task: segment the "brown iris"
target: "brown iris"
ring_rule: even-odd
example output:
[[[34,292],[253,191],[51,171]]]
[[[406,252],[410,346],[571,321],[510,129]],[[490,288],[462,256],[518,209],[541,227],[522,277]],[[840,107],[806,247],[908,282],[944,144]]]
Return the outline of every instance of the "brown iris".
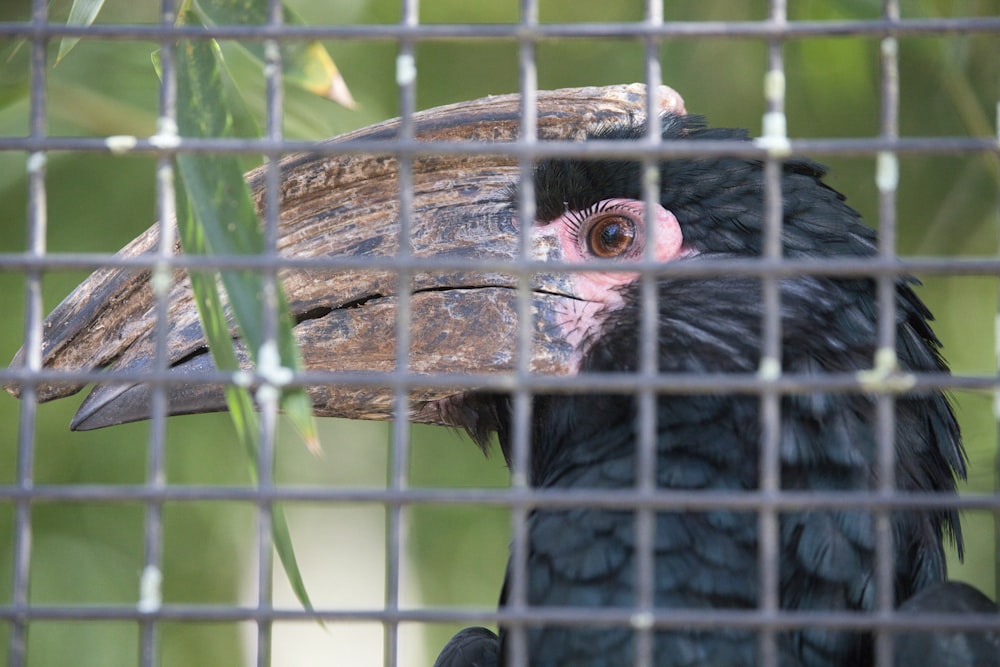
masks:
[[[620,257],[628,253],[636,241],[636,221],[630,216],[619,211],[612,211],[598,214],[590,218],[586,237],[588,248],[593,255],[600,258],[611,258]]]

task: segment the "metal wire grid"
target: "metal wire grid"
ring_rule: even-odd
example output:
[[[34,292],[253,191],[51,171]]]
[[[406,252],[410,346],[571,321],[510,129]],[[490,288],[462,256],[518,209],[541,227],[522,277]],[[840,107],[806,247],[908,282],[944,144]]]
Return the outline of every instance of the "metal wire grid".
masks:
[[[8,665],[26,665],[28,624],[40,620],[129,620],[139,624],[142,667],[158,665],[158,625],[167,621],[252,621],[257,625],[256,664],[270,665],[272,623],[314,615],[272,605],[271,505],[276,501],[366,502],[384,505],[387,519],[386,601],[382,611],[319,609],[316,615],[329,621],[374,620],[384,624],[386,666],[398,664],[397,625],[410,621],[504,622],[511,630],[511,665],[525,664],[525,627],[534,622],[627,625],[637,630],[637,666],[653,665],[652,630],[670,627],[747,627],[761,630],[761,665],[776,665],[775,632],[793,626],[878,629],[958,627],[956,619],[936,616],[901,619],[893,615],[889,513],[897,508],[946,507],[989,510],[1000,517],[1000,497],[943,498],[894,491],[894,394],[878,393],[879,488],[870,492],[784,492],[779,483],[780,397],[789,392],[858,390],[854,374],[802,377],[782,374],[778,281],[786,275],[871,275],[878,283],[880,349],[895,350],[895,279],[902,272],[1000,275],[1000,260],[898,259],[895,254],[897,154],[997,152],[997,141],[985,138],[900,138],[897,39],[902,35],[1000,34],[1000,18],[909,20],[901,18],[899,0],[885,0],[882,20],[805,23],[788,21],[786,2],[772,0],[766,21],[735,23],[664,23],[662,3],[647,2],[645,21],[627,24],[542,25],[537,0],[521,0],[521,21],[515,25],[421,25],[416,0],[405,0],[398,26],[283,26],[280,3],[272,1],[269,25],[215,27],[207,31],[174,27],[176,2],[162,0],[160,25],[102,25],[80,28],[49,22],[46,0],[33,0],[30,24],[0,24],[0,37],[29,37],[32,46],[30,131],[27,137],[0,137],[0,150],[28,152],[28,243],[24,254],[0,256],[0,267],[26,275],[26,367],[5,369],[1,378],[25,383],[17,447],[17,480],[0,493],[15,506],[13,592],[10,604],[0,606],[0,618],[11,624]],[[698,145],[698,153],[757,155],[766,159],[765,252],[759,261],[706,262],[666,270],[672,275],[717,275],[719,271],[761,278],[766,307],[761,372],[756,378],[657,374],[655,279],[666,272],[648,256],[640,265],[644,311],[640,374],[540,379],[529,372],[526,353],[516,354],[511,489],[501,491],[410,488],[407,474],[410,444],[405,409],[394,413],[390,483],[385,490],[290,488],[273,485],[275,402],[261,404],[263,440],[258,461],[261,482],[254,488],[169,486],[164,465],[168,384],[178,380],[166,371],[167,301],[165,292],[158,297],[157,364],[154,373],[122,374],[117,379],[148,382],[155,387],[146,480],[142,485],[36,486],[33,480],[38,405],[32,383],[68,376],[41,368],[41,277],[44,270],[105,266],[150,269],[156,264],[188,268],[250,268],[264,272],[273,307],[276,270],[286,267],[360,268],[358,261],[304,260],[276,255],[280,156],[300,150],[365,153],[386,147],[366,140],[326,147],[283,138],[282,68],[267,68],[267,119],[264,139],[180,139],[174,148],[163,148],[178,107],[173,56],[177,38],[209,36],[276,43],[288,39],[397,39],[399,72],[412,63],[415,45],[422,41],[457,38],[514,40],[519,44],[522,134],[517,144],[496,146],[418,144],[414,139],[415,80],[399,76],[401,130],[391,149],[400,157],[400,239],[408,239],[412,207],[412,162],[415,157],[447,153],[515,154],[520,166],[519,212],[525,229],[534,217],[533,164],[538,157],[583,155],[579,145],[536,143],[536,43],[556,37],[631,37],[646,44],[646,84],[652,89],[662,81],[658,55],[663,40],[713,36],[750,37],[768,42],[765,136],[755,144]],[[108,151],[106,140],[46,135],[46,52],[49,41],[60,36],[158,40],[161,50],[160,137],[139,138],[133,150],[157,155],[157,212],[161,222],[174,219],[172,156],[178,152],[264,153],[267,157],[265,226],[269,251],[259,257],[174,257],[171,225],[161,223],[159,252],[154,259],[46,253],[46,156],[51,150]],[[135,606],[36,605],[29,601],[32,507],[38,502],[142,502],[146,512],[141,598]],[[402,608],[398,595],[404,538],[401,514],[407,506],[426,503],[495,505],[511,510],[513,556],[508,606],[497,613]],[[571,507],[581,505],[635,510],[638,539],[637,606],[632,609],[534,609],[527,607],[525,586],[526,516],[533,507]],[[640,400],[640,477],[634,491],[540,491],[529,488],[531,397],[534,392],[573,389],[636,392]],[[760,519],[760,609],[747,613],[656,609],[653,603],[652,523],[657,510],[754,509]],[[760,396],[762,428],[760,489],[756,492],[691,494],[655,488],[655,399],[660,393],[749,392]],[[804,153],[878,155],[879,258],[806,263],[781,259],[780,157],[786,149]],[[878,518],[877,614],[817,613],[802,617],[780,609],[778,594],[778,516],[782,510],[812,508],[868,508]],[[257,508],[258,598],[253,606],[160,604],[158,579],[162,570],[164,502],[196,500],[246,502]],[[840,140],[791,139],[784,130],[784,43],[790,39],[823,36],[878,36],[881,44],[881,117],[878,137]],[[409,282],[416,271],[431,268],[413,257],[408,243],[402,241],[398,255],[383,262],[364,258],[364,267],[398,272],[397,371],[379,380],[363,374],[308,372],[295,382],[392,385],[397,406],[404,406],[414,385],[509,387],[510,378],[491,376],[416,376],[409,373]],[[587,146],[587,157],[631,155],[649,168],[665,152],[652,126],[644,144]],[[917,388],[995,389],[998,378],[920,374]],[[503,264],[494,269],[519,276],[519,322],[530,322],[530,265]],[[891,664],[892,633],[877,632],[877,664]],[[451,260],[434,264],[437,270],[495,268]],[[531,329],[522,325],[518,342],[520,353],[531,348]],[[651,179],[644,189],[648,204],[656,202],[658,183]],[[271,307],[265,327],[273,341],[276,309]],[[71,378],[92,381],[107,375],[82,371]],[[206,376],[206,382],[232,381],[231,375]],[[656,116],[657,100],[649,96],[649,117]],[[963,619],[962,627],[996,625]],[[281,56],[271,48],[272,66]],[[671,156],[686,149],[670,146]]]

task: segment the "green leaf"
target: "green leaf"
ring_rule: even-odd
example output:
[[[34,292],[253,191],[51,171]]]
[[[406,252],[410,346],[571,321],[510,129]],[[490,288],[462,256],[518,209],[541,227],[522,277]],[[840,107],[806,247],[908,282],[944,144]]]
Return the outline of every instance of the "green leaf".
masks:
[[[104,0],[74,0],[67,21],[67,25],[76,26],[90,26],[94,21],[102,8],[104,4]],[[58,65],[62,58],[69,53],[79,41],[80,37],[67,37],[62,38],[56,59],[55,64]]]
[[[241,137],[258,137],[262,135],[261,126],[257,118],[250,110],[241,88],[237,83],[237,79],[229,68],[228,62],[224,57],[220,60],[220,64],[223,69],[223,80],[226,98],[226,106],[232,118],[232,131],[234,136]]]
[[[177,157],[178,226],[185,253],[226,255],[259,254],[264,250],[263,236],[249,190],[235,156],[212,154],[182,154]],[[180,41],[177,48],[178,128],[184,137],[223,137],[232,135],[231,115],[226,107],[223,79],[217,44],[211,40]],[[229,306],[251,355],[258,361],[264,341],[263,329],[263,277],[255,271],[220,271]],[[206,337],[218,368],[228,371],[239,367],[223,305],[214,280],[210,276],[191,274]],[[245,388],[228,387],[225,394],[237,431],[246,448],[252,474],[256,479],[259,424],[251,397]],[[272,538],[296,596],[307,609],[313,609],[297,565],[282,507],[273,505]],[[280,365],[293,371],[302,367],[292,331],[293,321],[284,297],[279,294],[278,347]],[[303,399],[311,406],[304,388],[291,388],[282,392],[282,403],[311,448],[316,448],[315,426],[310,407],[303,415]],[[197,25],[192,16],[185,17],[189,23]]]
[[[189,273],[200,319],[216,367],[222,370],[238,370],[239,364],[233,345],[224,309],[214,276],[196,272]],[[225,393],[228,408],[239,438],[246,448],[248,459],[252,462],[251,473],[256,483],[257,477],[256,463],[258,450],[259,420],[248,389],[227,385]],[[183,245],[190,254],[205,254],[204,237],[191,209],[183,183],[176,183],[176,194],[178,213],[178,227]]]
[[[324,46],[317,41],[290,40],[281,44],[282,64],[285,81],[316,95],[330,99],[349,109],[354,109],[357,105],[334,61]],[[268,11],[268,0],[201,0],[196,4],[205,23],[217,25],[261,25],[267,23]],[[252,56],[262,63],[266,61],[264,41],[254,40],[240,43]],[[302,26],[303,20],[287,6],[282,4],[283,23]]]
[[[317,41],[305,43],[292,41],[283,45],[283,68],[285,80],[313,94],[330,99],[349,109],[356,109],[357,105],[334,61],[323,45]]]
[[[213,276],[195,272],[189,275],[200,317],[217,369],[236,370],[240,366],[233,347],[221,299]],[[256,483],[259,478],[257,464],[258,457],[260,424],[249,390],[229,384],[225,390],[226,402],[239,439],[244,446],[248,460],[252,479]],[[272,540],[293,591],[306,609],[313,610],[309,596],[296,559],[286,516],[281,505],[273,504],[271,521]],[[207,249],[201,226],[196,221],[183,184],[177,183],[178,225],[185,248],[204,254]],[[311,419],[311,402],[308,409]]]
[[[305,609],[312,611],[313,607],[309,599],[305,584],[298,567],[285,514],[281,505],[275,503],[272,508],[271,524],[272,538],[278,555],[290,584],[296,596]],[[321,618],[320,624],[325,625]]]
[[[0,46],[0,110],[23,100],[27,99],[29,91],[30,62],[30,50],[25,39],[15,40]]]
[[[316,422],[312,410],[312,400],[308,393],[303,390],[284,392],[282,399],[282,408],[286,416],[310,451],[317,456],[322,454]]]

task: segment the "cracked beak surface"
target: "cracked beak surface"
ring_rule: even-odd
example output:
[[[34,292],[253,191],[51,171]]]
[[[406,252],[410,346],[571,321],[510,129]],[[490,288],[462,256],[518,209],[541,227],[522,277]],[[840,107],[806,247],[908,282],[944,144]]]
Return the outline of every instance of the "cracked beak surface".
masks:
[[[400,122],[388,121],[331,140],[323,154],[293,155],[282,162],[278,251],[281,256],[316,259],[308,268],[285,268],[279,274],[297,323],[294,329],[307,370],[390,373],[396,370],[396,327],[399,279],[390,262],[399,249],[399,163],[394,155],[335,153],[337,142],[395,139]],[[460,154],[413,158],[410,242],[413,258],[500,262],[517,261],[518,223],[512,200],[519,173],[517,160],[511,156]],[[410,281],[409,356],[407,373],[508,373],[516,369],[517,278],[501,271],[414,271]],[[148,271],[102,269],[91,275],[44,322],[43,367],[73,371],[103,368],[138,373],[155,367],[155,312]],[[191,380],[167,385],[170,415],[226,410],[222,387],[197,380],[197,374],[214,370],[185,273],[178,269],[169,297],[168,366]],[[537,133],[540,141],[577,141],[604,124],[642,120],[647,112],[644,85],[600,87],[539,92]],[[414,118],[417,141],[515,142],[519,133],[520,97],[513,95],[480,99],[418,113]],[[577,353],[554,325],[562,301],[573,296],[559,291],[566,281],[545,274],[532,276],[533,342],[529,367],[535,373],[560,375],[576,372]],[[80,407],[71,427],[86,430],[149,418],[152,389],[148,384],[99,383]],[[394,400],[388,387],[342,384],[308,386],[316,415],[371,419],[390,419]],[[440,403],[476,387],[421,387],[411,390],[410,417],[416,422],[445,423]],[[37,386],[39,401],[75,394],[84,384],[68,381]],[[154,226],[120,252],[130,256],[155,251],[159,234]],[[673,90],[661,86],[658,97],[661,111],[683,113],[683,102]],[[263,171],[247,174],[259,208],[263,210]],[[358,268],[360,258],[371,258],[380,268]],[[333,266],[338,258],[350,258],[352,268]],[[24,366],[25,352],[20,350],[11,365]],[[249,353],[240,349],[241,362],[250,369]],[[19,386],[6,387],[19,396]]]

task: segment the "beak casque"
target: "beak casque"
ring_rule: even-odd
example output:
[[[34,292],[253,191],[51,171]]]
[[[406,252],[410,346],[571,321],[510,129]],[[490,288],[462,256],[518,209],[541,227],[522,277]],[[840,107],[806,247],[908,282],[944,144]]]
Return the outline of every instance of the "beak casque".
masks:
[[[399,279],[384,260],[397,254],[400,203],[398,160],[391,154],[363,155],[331,151],[340,142],[395,139],[400,125],[398,118],[331,139],[322,153],[292,155],[281,162],[279,255],[297,258],[331,258],[331,268],[285,268],[279,274],[297,324],[294,329],[305,367],[310,370],[388,373],[395,369],[395,327]],[[465,154],[418,157],[412,161],[413,190],[409,238],[414,257],[497,261],[516,260],[519,247],[517,217],[510,198],[520,174],[516,157]],[[411,279],[409,373],[500,373],[514,371],[517,333],[517,277],[495,272],[417,272]],[[96,271],[51,313],[44,323],[43,367],[71,371],[102,369],[134,372],[155,368],[155,311],[149,271],[111,268]],[[631,85],[558,90],[538,93],[537,134],[540,141],[579,141],[601,125],[640,121],[646,117],[645,85]],[[170,415],[226,410],[222,387],[196,380],[196,373],[215,370],[198,319],[188,278],[178,269],[169,298],[168,366],[192,381],[167,385]],[[417,141],[502,143],[517,141],[521,100],[508,94],[418,112],[413,118]],[[152,389],[147,384],[100,383],[81,405],[71,427],[86,430],[149,418]],[[545,289],[546,277],[533,275],[533,337],[531,372],[559,375],[574,372],[574,349],[556,335],[558,327],[545,325],[555,302],[566,297],[557,288]],[[390,419],[394,400],[388,388],[322,385],[308,387],[316,415],[371,419]],[[437,424],[444,420],[437,402],[468,390],[442,387],[412,390],[411,420]],[[45,401],[77,393],[85,385],[69,380],[37,386],[38,400]],[[120,252],[132,256],[155,252],[159,234],[154,225]],[[382,269],[334,268],[335,258],[382,257]],[[661,87],[658,98],[661,111],[683,113],[683,101],[672,89]],[[259,209],[263,210],[264,174],[261,168],[246,175]],[[24,366],[25,352],[21,349],[10,365]],[[250,369],[249,354],[241,348],[242,363]],[[6,390],[18,396],[21,388],[13,385]]]

